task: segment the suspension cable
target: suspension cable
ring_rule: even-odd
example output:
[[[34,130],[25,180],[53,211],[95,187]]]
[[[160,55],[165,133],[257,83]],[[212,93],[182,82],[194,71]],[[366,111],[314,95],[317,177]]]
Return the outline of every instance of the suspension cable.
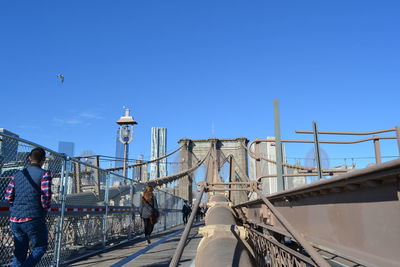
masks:
[[[250,149],[243,144],[241,144],[246,150],[249,154],[251,158],[258,160],[260,159],[271,163],[276,164],[276,161],[259,156],[255,155],[255,153],[251,151],[250,150]],[[281,164],[286,167],[295,169],[304,170],[316,170],[316,168],[310,167],[308,167],[296,165],[285,163]],[[250,144],[250,145],[251,146],[253,143]]]
[[[167,157],[175,153],[181,149],[182,149],[183,146],[182,146],[170,153],[155,159],[148,161],[131,165],[126,166],[127,170],[129,168],[137,167],[145,165],[158,161]],[[109,171],[114,171],[121,170],[125,167],[113,167],[115,168],[111,168],[105,169]]]
[[[193,167],[189,169],[184,171],[177,174],[161,177],[152,179],[144,182],[140,182],[141,184],[152,185],[157,185],[166,184],[170,183],[187,175],[193,172],[201,166],[204,162],[210,155],[211,151],[211,149],[210,149],[206,156]]]

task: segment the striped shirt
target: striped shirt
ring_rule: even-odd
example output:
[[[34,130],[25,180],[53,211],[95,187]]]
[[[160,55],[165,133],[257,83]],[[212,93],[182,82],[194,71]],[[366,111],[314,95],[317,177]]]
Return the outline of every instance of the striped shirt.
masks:
[[[52,178],[50,172],[47,172],[42,176],[41,181],[41,204],[43,209],[47,210],[50,208],[51,202],[51,182]],[[15,195],[15,186],[14,177],[12,177],[6,189],[5,199],[11,204],[13,204]],[[28,218],[10,217],[10,221],[19,223],[26,222],[32,220],[32,218]]]

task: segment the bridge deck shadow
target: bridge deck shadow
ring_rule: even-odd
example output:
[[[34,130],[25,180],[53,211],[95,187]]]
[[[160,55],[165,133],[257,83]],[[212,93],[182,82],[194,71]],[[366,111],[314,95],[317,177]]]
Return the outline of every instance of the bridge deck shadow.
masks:
[[[170,235],[184,229],[184,225],[181,225],[160,233],[156,233],[151,240],[155,246],[147,250],[148,246],[144,238],[141,237],[123,245],[110,249],[104,252],[67,265],[73,267],[89,267],[94,266],[98,267],[115,266],[140,266],[163,267],[169,266],[170,261],[179,242],[182,232],[158,244],[158,242]],[[197,247],[202,237],[198,233],[199,227],[203,226],[204,222],[200,222],[194,224],[189,235],[179,266],[185,267],[189,267],[195,258]],[[138,255],[137,257],[128,262],[125,262],[134,254]]]

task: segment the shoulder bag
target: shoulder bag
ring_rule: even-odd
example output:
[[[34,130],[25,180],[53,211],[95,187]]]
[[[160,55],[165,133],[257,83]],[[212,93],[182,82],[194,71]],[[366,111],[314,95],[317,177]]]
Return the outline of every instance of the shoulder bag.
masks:
[[[159,216],[159,211],[157,209],[156,210],[152,204],[146,201],[146,203],[147,203],[151,206],[152,210],[152,213],[149,218],[150,219],[150,223],[152,224],[156,224],[158,220]]]

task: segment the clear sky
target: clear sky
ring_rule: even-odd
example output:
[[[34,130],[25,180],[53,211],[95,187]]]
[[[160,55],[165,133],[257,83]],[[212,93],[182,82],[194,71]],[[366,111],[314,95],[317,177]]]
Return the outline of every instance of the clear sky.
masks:
[[[390,128],[400,124],[399,110],[400,88],[400,1],[337,0],[333,1],[235,1],[213,0],[191,1],[146,1],[142,0],[110,1],[0,1],[0,88],[1,92],[0,127],[16,132],[22,137],[55,149],[59,140],[75,142],[77,155],[84,150],[92,150],[97,154],[115,155],[116,120],[123,114],[122,106],[131,107],[134,118],[140,123],[136,126],[130,157],[137,157],[140,153],[149,158],[151,126],[168,127],[168,151],[175,149],[179,138],[207,138],[213,135],[220,138],[247,137],[251,139],[274,135],[273,120],[273,99],[278,98],[280,102],[282,138],[291,139],[312,138],[297,134],[293,131],[311,129],[312,120],[318,121],[320,130],[355,131],[366,131]],[[323,146],[331,158],[373,156],[373,145],[370,143],[348,147],[338,146]],[[288,157],[305,157],[311,146],[287,145]],[[383,155],[398,155],[396,141],[382,141]],[[60,72],[66,77],[62,85],[57,76]],[[334,136],[324,136],[320,139],[342,139]],[[349,136],[346,140],[353,140],[359,137]]]

